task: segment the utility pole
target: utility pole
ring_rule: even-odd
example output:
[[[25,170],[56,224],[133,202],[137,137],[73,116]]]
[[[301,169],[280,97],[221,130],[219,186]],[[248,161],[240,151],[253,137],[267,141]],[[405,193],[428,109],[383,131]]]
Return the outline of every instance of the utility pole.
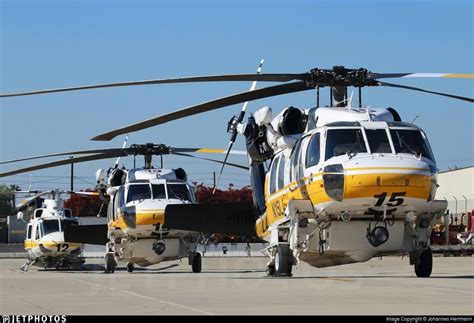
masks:
[[[73,187],[74,183],[73,185],[74,169],[74,163],[71,163],[70,178],[70,191],[73,191],[74,189]],[[73,157],[74,156],[70,156],[71,160]]]
[[[216,172],[213,172],[213,187],[216,188]]]

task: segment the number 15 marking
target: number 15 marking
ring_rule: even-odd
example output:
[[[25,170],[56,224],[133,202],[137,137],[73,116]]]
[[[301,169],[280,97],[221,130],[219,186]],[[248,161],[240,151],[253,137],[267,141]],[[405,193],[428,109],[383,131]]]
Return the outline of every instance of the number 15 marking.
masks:
[[[393,192],[389,200],[386,204],[389,206],[399,206],[399,205],[403,204],[404,200],[401,196],[405,196],[407,192]],[[374,198],[377,198],[377,203],[376,201],[375,206],[382,206],[388,194],[387,192],[383,192],[383,193],[376,195],[374,195]]]

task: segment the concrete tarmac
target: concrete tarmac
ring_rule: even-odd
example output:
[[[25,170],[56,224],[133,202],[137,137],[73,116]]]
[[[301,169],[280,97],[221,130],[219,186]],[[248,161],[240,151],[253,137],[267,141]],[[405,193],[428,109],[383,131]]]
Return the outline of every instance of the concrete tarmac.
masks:
[[[74,314],[78,315],[93,314],[128,315],[151,314],[216,315],[229,314],[243,315],[252,314],[262,314],[367,315],[474,315],[474,257],[435,257],[432,278],[417,278],[406,257],[388,257],[373,259],[367,262],[319,269],[301,263],[298,268],[293,268],[293,278],[268,278],[264,270],[267,259],[262,257],[250,258],[229,257],[225,258],[203,258],[203,273],[193,274],[186,261],[165,262],[145,269],[138,268],[132,273],[128,273],[123,265],[113,274],[103,274],[102,259],[88,259],[86,268],[79,270],[61,271],[40,269],[32,266],[27,274],[18,270],[24,261],[20,259],[0,259],[0,314]]]

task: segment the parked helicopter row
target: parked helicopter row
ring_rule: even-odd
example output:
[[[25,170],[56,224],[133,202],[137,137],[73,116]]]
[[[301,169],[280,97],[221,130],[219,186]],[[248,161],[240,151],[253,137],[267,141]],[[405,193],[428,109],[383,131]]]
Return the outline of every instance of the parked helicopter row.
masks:
[[[85,86],[0,95],[0,98],[121,86],[214,81],[252,81],[283,82],[283,84],[236,94],[199,104],[95,136],[92,140],[109,140],[118,135],[140,130],[182,118],[244,102],[285,94],[317,89],[317,106],[310,109],[287,107],[274,117],[270,107],[260,108],[244,122],[245,109],[229,122],[229,130],[232,134],[229,151],[238,132],[245,137],[254,204],[231,204],[200,205],[182,196],[173,203],[168,202],[163,212],[138,213],[140,203],[128,199],[129,191],[148,197],[161,194],[169,199],[176,180],[185,180],[175,173],[161,183],[155,171],[129,172],[121,178],[119,189],[114,194],[109,187],[115,207],[110,212],[108,254],[122,253],[124,258],[142,264],[150,260],[137,260],[122,242],[138,244],[135,226],[144,225],[150,237],[162,241],[166,238],[165,229],[192,232],[218,232],[245,235],[254,234],[269,241],[267,270],[270,275],[291,276],[293,266],[303,261],[317,268],[365,261],[377,256],[407,252],[418,277],[429,277],[432,271],[432,255],[429,246],[429,238],[433,224],[445,211],[447,202],[434,200],[437,186],[437,166],[426,135],[417,125],[404,122],[395,109],[377,109],[362,106],[362,87],[381,86],[424,92],[474,103],[474,99],[466,97],[380,81],[386,78],[428,77],[453,78],[474,78],[473,74],[411,73],[372,73],[365,69],[349,69],[339,65],[329,69],[313,69],[307,73],[291,74],[237,74],[154,80]],[[196,233],[178,237],[194,265]],[[320,107],[320,89],[325,87],[330,89],[330,104],[325,107]],[[347,91],[350,86],[358,89],[358,106],[354,107]],[[182,192],[191,196],[191,190],[180,183]],[[137,180],[143,180],[142,188],[132,188]],[[116,236],[111,228],[120,228],[121,234]],[[122,208],[124,198],[132,204]],[[5,177],[16,172],[0,173]],[[152,247],[159,250],[162,246],[157,244]]]

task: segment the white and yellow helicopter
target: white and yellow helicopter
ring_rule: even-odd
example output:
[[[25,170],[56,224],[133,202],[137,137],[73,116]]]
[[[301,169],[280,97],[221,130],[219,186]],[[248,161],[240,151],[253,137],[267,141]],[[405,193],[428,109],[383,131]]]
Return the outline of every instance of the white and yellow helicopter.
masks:
[[[204,76],[92,85],[0,95],[6,97],[124,86],[215,81],[248,81],[285,82],[283,84],[232,95],[192,106],[96,136],[92,140],[109,140],[118,135],[136,131],[186,117],[240,103],[279,95],[317,89],[317,105],[313,109],[286,108],[273,118],[271,108],[261,108],[242,125],[245,109],[230,121],[229,129],[232,133],[231,146],[237,132],[244,134],[250,161],[250,175],[254,196],[254,205],[233,204],[207,205],[168,205],[165,210],[165,223],[173,223],[173,227],[188,230],[217,232],[231,226],[236,234],[257,234],[271,243],[266,251],[270,259],[267,268],[270,275],[290,276],[293,266],[302,260],[315,267],[322,267],[367,261],[374,256],[409,252],[417,277],[429,277],[432,270],[432,255],[429,246],[429,238],[433,222],[446,210],[446,202],[434,200],[437,184],[437,166],[425,133],[416,125],[403,122],[395,109],[377,109],[362,106],[361,88],[369,86],[382,86],[424,92],[466,101],[472,103],[474,99],[455,95],[381,81],[387,78],[441,77],[446,78],[473,78],[473,74],[427,73],[372,73],[365,69],[348,69],[342,66],[336,66],[331,69],[313,69],[306,73],[292,74],[241,74]],[[324,87],[330,88],[330,104],[324,108],[319,106],[319,90]],[[358,89],[358,107],[354,107],[346,89],[351,86]]]
[[[84,246],[80,243],[65,242],[64,233],[65,229],[69,226],[78,224],[78,220],[73,215],[71,210],[64,207],[64,201],[61,197],[61,194],[71,193],[60,190],[51,190],[36,194],[21,201],[16,207],[20,210],[17,215],[18,220],[28,221],[26,229],[26,234],[24,244],[27,255],[25,264],[20,269],[23,271],[28,271],[29,267],[34,265],[47,268],[66,269],[83,264],[85,261],[82,252]],[[41,198],[46,195],[50,198]]]
[[[226,150],[198,148],[177,148],[154,144],[132,145],[128,148],[86,150],[46,155],[1,162],[2,164],[39,158],[66,155],[86,155],[33,166],[0,174],[0,177],[73,163],[117,157],[142,155],[146,158],[144,168],[128,169],[118,167],[118,161],[106,172],[100,168],[96,173],[99,195],[103,200],[108,199],[107,225],[81,225],[74,223],[63,229],[59,223],[64,219],[55,222],[59,227],[54,234],[39,233],[39,239],[58,239],[61,233],[61,240],[54,242],[25,242],[26,246],[39,245],[44,254],[46,247],[59,254],[71,248],[85,244],[93,244],[106,245],[105,262],[105,273],[113,273],[118,262],[125,262],[128,271],[133,272],[135,264],[144,267],[166,261],[188,258],[193,272],[201,272],[202,264],[200,253],[196,251],[200,235],[198,231],[176,229],[164,219],[165,206],[172,204],[188,205],[196,202],[193,185],[188,182],[186,172],[181,168],[174,169],[154,168],[152,162],[152,156],[170,154],[201,159],[221,163],[217,160],[190,155],[189,153],[225,153]],[[39,209],[35,213],[34,221],[39,221],[38,225],[33,225],[33,231],[27,231],[35,237],[39,230],[50,221],[43,218],[47,213]],[[231,164],[231,166],[249,169],[245,166]],[[63,214],[70,214],[70,210],[65,209]],[[54,207],[58,204],[51,203],[46,205]],[[246,152],[232,151],[238,154]],[[42,218],[38,219],[42,213]]]

